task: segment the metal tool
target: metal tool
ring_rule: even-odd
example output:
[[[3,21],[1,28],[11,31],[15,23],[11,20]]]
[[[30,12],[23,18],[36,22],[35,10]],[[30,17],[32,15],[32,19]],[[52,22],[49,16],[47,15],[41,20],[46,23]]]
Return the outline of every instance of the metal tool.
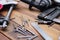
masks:
[[[20,16],[22,23],[21,27],[22,25],[24,28],[27,23],[27,26],[29,26],[28,21],[28,19],[27,19],[22,16],[21,18]]]
[[[27,38],[28,40],[32,40],[38,36],[33,32],[26,29],[24,29],[26,28],[20,25],[17,27],[13,24],[14,30],[14,31],[22,34],[23,35],[25,36],[17,36],[18,39],[23,38]],[[32,36],[29,36],[30,35]]]
[[[33,36],[29,38],[28,39],[28,40],[32,40],[38,36],[35,36],[37,35]]]
[[[38,36],[34,33],[23,28],[19,26],[20,27],[15,28],[14,26],[15,30],[15,32],[21,33],[21,34],[25,36],[17,36],[18,39],[23,38],[28,38],[28,40],[32,40]],[[30,35],[34,35],[32,36],[26,36],[30,34]]]
[[[32,36],[27,36],[29,35],[25,36],[17,36],[18,39],[23,38],[27,38],[28,40],[32,40],[36,38],[38,36],[35,34]],[[33,34],[33,33],[32,32],[32,34]]]
[[[48,8],[48,7],[52,5],[52,0],[21,0],[21,1],[26,3],[29,4],[29,8],[30,10],[33,6],[40,10],[43,10],[44,8],[44,10]]]
[[[53,0],[56,5],[60,6],[60,0]]]
[[[53,0],[57,3],[60,3],[60,1],[58,0]]]
[[[28,33],[29,31],[25,29],[25,27],[26,23],[29,27],[28,21],[22,16],[23,17],[18,17],[21,18],[22,24],[23,25],[20,25],[16,28],[15,26],[16,31],[24,35],[30,34]]]
[[[32,40],[37,37],[37,35],[32,33],[33,32],[28,31],[34,35],[32,36],[28,36],[30,35],[24,36],[18,36],[19,40],[21,38],[27,38],[28,40]]]
[[[59,24],[60,24],[60,19],[55,18],[54,20],[53,18],[53,21]]]
[[[51,20],[52,20],[60,15],[60,8],[59,10],[60,7],[57,7],[57,9],[49,14],[48,16],[44,17],[45,18]]]
[[[56,11],[53,12],[49,15],[45,17],[47,20],[51,20],[57,23],[60,23],[60,19],[55,18],[58,17],[60,14],[60,8],[59,10],[60,7],[58,7]]]
[[[5,28],[8,24],[9,19],[12,11],[13,9],[13,5],[12,5],[9,10],[7,15],[3,18],[0,18],[0,25],[2,25],[2,28]]]
[[[27,38],[28,40],[32,40],[36,38],[38,36],[34,35],[36,36],[20,36],[16,37],[19,39],[23,38],[23,39]]]
[[[23,30],[25,29],[20,25],[17,27],[14,26],[14,31],[22,34],[23,35],[27,35],[25,31],[27,30]]]
[[[17,36],[18,39],[23,38],[31,38],[31,36]]]
[[[40,20],[39,18],[37,22],[39,23],[37,24],[48,24],[52,23],[52,21]]]
[[[5,28],[7,26],[11,13],[13,9],[14,5],[13,4],[10,8],[8,13],[4,19],[3,24],[3,28]]]
[[[33,22],[31,24],[39,33],[39,35],[40,33],[42,37],[46,40],[53,40],[53,38],[51,38],[48,34],[44,32],[44,30],[39,27],[37,23]]]
[[[7,5],[5,6],[11,5],[11,6],[7,14],[4,18],[0,18],[0,25],[3,25],[0,27],[5,28],[7,27],[5,26],[7,26],[10,19],[11,13],[13,9],[13,7],[18,3],[12,0],[8,0],[10,1],[4,0],[5,1],[1,0],[0,0],[0,4],[4,5],[3,6]]]
[[[24,35],[35,35],[35,34],[29,31],[20,25],[18,27],[14,27],[16,33],[17,32],[18,32]]]
[[[55,7],[55,10],[50,13],[47,15],[45,15],[43,11],[42,15],[38,15],[38,19],[41,19],[45,21],[49,21],[53,22],[60,23],[60,20],[59,22],[60,19],[58,19],[57,18],[60,14],[60,7]],[[47,14],[46,11],[45,13]],[[48,10],[47,9],[47,11],[48,11]]]
[[[0,4],[5,5],[15,4],[15,5],[19,2],[17,2],[13,0],[0,0]]]
[[[48,15],[52,12],[55,11],[56,8],[49,8],[51,9],[46,9],[48,10],[44,11],[38,15],[38,19],[39,18],[45,19],[43,18]]]

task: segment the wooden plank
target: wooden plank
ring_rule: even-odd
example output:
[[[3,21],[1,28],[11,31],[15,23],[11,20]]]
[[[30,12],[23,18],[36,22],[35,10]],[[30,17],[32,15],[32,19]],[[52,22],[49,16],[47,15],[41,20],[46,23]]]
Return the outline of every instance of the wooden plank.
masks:
[[[25,16],[27,16],[19,13],[19,12],[15,11],[14,10],[12,16],[11,14],[12,17],[10,18],[16,18],[12,20],[19,24],[22,24],[20,17],[23,15],[25,19]],[[27,29],[32,31],[33,29],[30,27],[26,26]],[[8,31],[6,32],[2,32],[9,36],[10,33]],[[12,27],[7,28],[9,29],[10,32],[12,30],[13,31]],[[27,17],[30,19],[30,17],[28,15]],[[35,34],[40,35],[38,33]],[[40,37],[39,37],[40,39],[42,38]],[[3,13],[5,13],[4,11]],[[34,32],[36,32],[35,30]],[[18,20],[18,21],[17,22],[17,20]],[[9,33],[9,34],[8,35],[8,33]],[[13,39],[13,38],[12,37],[12,39]]]
[[[4,35],[5,34],[0,33],[0,40],[11,40],[9,38]]]
[[[36,19],[35,19],[40,12],[38,10],[34,10],[30,11],[28,8],[28,5],[24,3],[20,2],[17,6],[17,7],[12,13],[11,18],[16,18],[14,19],[13,20],[13,21],[21,25],[22,23],[21,18],[22,16],[26,19],[31,21],[32,22],[36,21]],[[60,26],[57,24],[53,25],[57,27],[48,27],[48,25],[46,25],[42,24],[42,26],[40,23],[41,28],[49,35],[54,39],[52,40],[58,40],[58,38],[60,34],[60,28],[59,30]],[[31,26],[29,21],[27,22],[29,22],[29,26],[26,26],[26,29],[30,30],[36,33],[39,37],[39,38],[43,39],[41,37],[35,29]],[[15,37],[10,35],[11,33],[12,32],[8,32],[13,30],[12,27],[10,27],[6,29],[9,29],[9,31],[5,32],[2,31],[3,33],[15,40]],[[0,13],[4,14],[2,15],[6,15],[7,11],[4,11]],[[58,29],[57,26],[56,25],[58,25]],[[9,25],[8,24],[8,26],[9,26]]]

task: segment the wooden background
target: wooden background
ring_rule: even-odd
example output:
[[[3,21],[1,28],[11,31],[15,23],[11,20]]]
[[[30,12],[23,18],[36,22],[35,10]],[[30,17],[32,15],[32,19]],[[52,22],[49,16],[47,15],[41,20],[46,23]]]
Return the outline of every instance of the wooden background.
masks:
[[[8,31],[3,31],[2,30],[0,31],[1,33],[0,35],[1,35],[1,37],[0,38],[1,40],[17,40],[17,38],[16,38],[17,36],[14,36],[15,34],[13,33],[13,26],[12,26],[12,23],[15,23],[16,22],[16,23],[21,25],[22,24],[21,17],[23,16],[25,20],[26,19],[26,20],[30,20],[30,22],[28,21],[29,24],[29,26],[27,24],[25,28],[29,30],[32,31],[37,34],[36,35],[38,35],[38,37],[36,39],[33,40],[43,40],[40,34],[30,25],[30,22],[35,22],[36,21],[36,18],[38,14],[42,13],[37,9],[33,7],[33,10],[30,10],[28,9],[29,6],[26,4],[25,3],[21,2],[19,2],[15,9],[13,11],[11,15],[11,19],[13,20],[9,23],[9,24],[7,28]],[[59,24],[54,24],[54,25],[52,25],[52,26],[48,27],[49,25],[46,25],[46,24],[39,24],[40,27],[43,29],[47,34],[53,38],[53,40],[58,40],[59,37],[60,35],[60,25]],[[6,15],[7,12],[8,10],[4,10],[0,12],[1,14]],[[18,39],[18,40],[23,40],[23,39]],[[3,38],[2,38],[2,36],[4,34]],[[15,19],[12,19],[12,18],[15,18]],[[14,21],[12,22],[12,21]],[[5,37],[5,36],[7,36]],[[14,35],[13,34],[14,34]],[[4,39],[3,39],[4,38]]]

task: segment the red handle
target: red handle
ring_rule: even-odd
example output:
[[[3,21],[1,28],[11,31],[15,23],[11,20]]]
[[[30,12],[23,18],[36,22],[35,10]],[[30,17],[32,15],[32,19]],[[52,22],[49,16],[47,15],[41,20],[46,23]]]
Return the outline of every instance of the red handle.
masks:
[[[4,5],[0,4],[0,10],[4,7],[2,6]]]

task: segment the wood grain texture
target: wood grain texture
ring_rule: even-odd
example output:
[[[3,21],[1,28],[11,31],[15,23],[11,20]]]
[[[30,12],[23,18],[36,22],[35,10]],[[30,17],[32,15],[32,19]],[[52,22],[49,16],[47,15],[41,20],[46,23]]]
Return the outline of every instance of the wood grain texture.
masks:
[[[36,33],[37,36],[38,34],[38,38],[41,38],[39,39],[38,40],[42,39],[40,40],[44,40],[40,37],[42,36],[30,25],[30,21],[31,22],[37,21],[36,20],[37,15],[41,12],[35,8],[32,8],[37,10],[29,10],[28,7],[30,7],[26,4],[22,2],[19,2],[19,3],[16,8],[17,9],[13,10],[11,17],[12,18],[16,18],[11,21],[13,21],[21,25],[22,23],[21,19],[22,15],[25,19],[30,20],[29,22],[28,20],[29,26],[26,25],[26,29],[27,29]],[[58,38],[60,35],[60,25],[56,24],[52,25],[54,26],[48,27],[48,25],[40,24],[39,26],[50,36],[54,39],[52,40],[58,40]],[[9,29],[9,30],[5,32],[4,31],[0,31],[3,33],[11,38],[11,39],[16,40],[15,37],[16,36],[10,36],[14,34],[10,32],[13,31],[12,26],[10,25],[12,22],[8,25],[7,29]],[[6,15],[7,11],[2,11],[1,13],[4,15]],[[36,40],[38,39],[34,39]]]
[[[10,39],[6,37],[6,36],[1,33],[0,34],[0,40],[10,40]]]

